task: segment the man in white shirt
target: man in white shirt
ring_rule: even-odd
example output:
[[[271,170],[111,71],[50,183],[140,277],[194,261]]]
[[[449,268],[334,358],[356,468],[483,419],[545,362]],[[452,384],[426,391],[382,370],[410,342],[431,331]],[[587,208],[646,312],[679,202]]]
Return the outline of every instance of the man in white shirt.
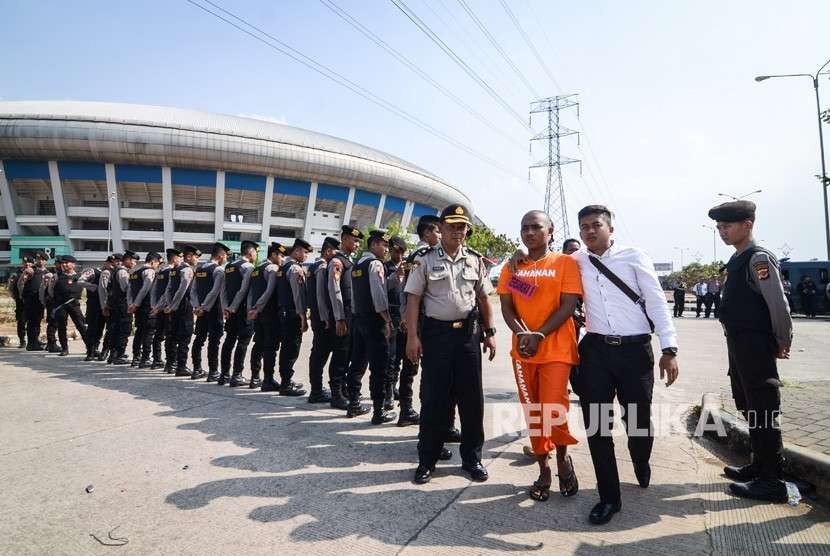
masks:
[[[694,290],[696,297],[696,318],[700,318],[701,312],[705,302],[705,298],[707,294],[708,290],[707,283],[700,281],[694,285]]]
[[[612,212],[601,204],[584,207],[578,214],[581,237],[586,247],[573,254],[578,263],[583,284],[586,334],[579,346],[580,366],[571,379],[573,389],[579,395],[600,497],[600,501],[590,513],[589,520],[595,524],[607,523],[621,508],[620,487],[611,429],[613,400],[616,396],[623,411],[622,418],[627,427],[629,452],[639,484],[643,489],[648,486],[651,473],[649,461],[653,443],[653,433],[650,426],[654,359],[651,346],[651,331],[658,335],[663,356],[659,359],[660,377],[670,386],[678,377],[677,338],[665,296],[649,257],[640,250],[619,245],[611,237],[613,233]],[[621,281],[639,298],[639,302],[633,300],[613,280]],[[610,278],[600,270],[601,265],[617,277]]]

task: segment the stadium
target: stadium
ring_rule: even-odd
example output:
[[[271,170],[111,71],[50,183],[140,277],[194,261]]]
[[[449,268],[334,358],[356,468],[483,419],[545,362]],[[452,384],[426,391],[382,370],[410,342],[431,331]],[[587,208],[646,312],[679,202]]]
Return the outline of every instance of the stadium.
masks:
[[[71,254],[83,262],[100,262],[109,252],[129,249],[142,254],[188,243],[206,250],[218,239],[234,246],[243,240],[291,242],[300,236],[319,248],[325,235],[338,235],[341,225],[386,227],[395,220],[406,226],[424,214],[435,214],[450,203],[471,203],[460,190],[423,169],[384,152],[332,136],[262,120],[156,106],[70,101],[0,102],[0,264],[17,263],[22,256],[43,248],[52,256]]]

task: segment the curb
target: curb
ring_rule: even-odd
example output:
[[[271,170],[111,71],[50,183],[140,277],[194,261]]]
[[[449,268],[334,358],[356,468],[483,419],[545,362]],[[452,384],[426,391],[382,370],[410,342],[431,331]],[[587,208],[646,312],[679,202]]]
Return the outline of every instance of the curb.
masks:
[[[705,427],[702,434],[710,438],[727,444],[732,448],[743,454],[750,454],[750,443],[748,425],[730,413],[723,410],[719,395],[715,393],[708,393],[703,395],[701,406],[701,411],[695,435],[700,436],[700,428]],[[785,472],[815,485],[818,492],[825,497],[830,496],[830,457],[820,452],[785,442],[783,448],[785,463]]]

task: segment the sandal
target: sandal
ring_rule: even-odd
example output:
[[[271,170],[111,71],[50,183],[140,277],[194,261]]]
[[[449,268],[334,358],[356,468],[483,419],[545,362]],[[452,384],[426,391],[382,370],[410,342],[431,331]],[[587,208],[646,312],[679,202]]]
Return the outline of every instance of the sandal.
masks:
[[[557,474],[559,481],[559,486],[560,494],[564,497],[571,497],[578,493],[579,487],[578,480],[576,476],[572,460],[570,456],[567,456],[566,462],[568,465],[568,471],[564,476],[561,474]]]
[[[549,500],[551,483],[544,483],[541,473],[539,477],[531,486],[529,492],[529,496],[534,500],[542,502]]]

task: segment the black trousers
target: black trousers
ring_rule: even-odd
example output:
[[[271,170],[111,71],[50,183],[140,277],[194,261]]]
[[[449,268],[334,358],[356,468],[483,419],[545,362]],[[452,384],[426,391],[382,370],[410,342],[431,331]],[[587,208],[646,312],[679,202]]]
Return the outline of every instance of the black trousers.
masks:
[[[87,301],[85,320],[87,324],[87,335],[86,339],[87,351],[87,355],[91,355],[98,351],[98,348],[105,330],[107,321],[107,317],[104,316],[98,303],[91,303]]]
[[[704,296],[696,296],[696,317],[700,317],[701,312],[704,305],[705,300]]]
[[[334,332],[333,324],[327,327],[320,321],[312,319],[311,325],[313,336],[309,360],[309,376],[311,393],[317,393],[322,392],[323,386],[323,375],[325,365],[332,353]]]
[[[674,302],[673,317],[682,317],[683,313],[685,309],[685,296],[674,296]]]
[[[760,473],[763,478],[780,478],[783,458],[782,436],[778,421],[780,410],[780,384],[776,361],[777,343],[771,334],[753,331],[728,331],[726,336],[729,360],[729,375],[735,404],[749,424],[750,440],[755,462],[759,464]]]
[[[21,346],[26,344],[26,321],[23,301],[15,297],[15,314],[17,333]]]
[[[83,341],[86,342],[87,330],[85,319],[81,311],[79,302],[76,301],[62,306],[55,312],[55,319],[57,323],[57,331],[61,349],[68,352],[68,345],[67,330],[68,318],[70,318],[75,326]]]
[[[57,321],[55,318],[55,310],[58,304],[52,301],[48,301],[45,305],[46,321],[47,325],[46,330],[47,345],[50,347],[57,346],[57,332],[58,326]]]
[[[153,315],[148,312],[147,319],[145,325],[145,334],[142,343],[141,361],[148,361],[152,358],[153,363],[161,363],[163,360],[162,354],[167,332],[166,327],[167,320],[164,314],[159,314]]]
[[[709,318],[711,313],[714,301],[714,295],[708,292],[704,298],[705,310],[705,318]]]
[[[719,291],[718,293],[713,294],[713,315],[716,320],[719,316],[720,310],[721,295]]]
[[[587,335],[579,344],[580,365],[572,374],[571,383],[580,400],[592,460],[596,476],[600,500],[605,503],[615,503],[620,501],[620,486],[612,434],[613,418],[613,403],[615,396],[623,410],[621,417],[628,434],[628,449],[633,462],[648,462],[653,444],[653,431],[651,425],[651,404],[654,380],[654,359],[650,341],[619,345],[609,345],[595,335]]]
[[[29,347],[36,346],[39,342],[39,337],[41,328],[41,324],[44,314],[44,306],[40,302],[37,295],[28,295],[24,297],[24,303],[28,344]]]
[[[225,340],[223,343],[221,351],[221,373],[225,375],[230,375],[231,369],[231,360],[233,360],[233,370],[234,374],[240,374],[243,370],[248,346],[253,336],[254,330],[254,322],[247,320],[247,311],[245,307],[241,307],[225,321]]]
[[[457,402],[461,421],[462,440],[460,450],[462,460],[468,464],[480,461],[484,442],[482,368],[479,326],[475,320],[467,320],[462,328],[454,328],[451,323],[425,318],[422,325],[421,338],[422,348],[421,411],[418,448],[420,463],[431,466],[435,464],[442,448],[447,432],[451,425],[451,414],[453,410],[453,401]]]
[[[302,321],[300,316],[295,312],[290,312],[280,308],[279,315],[280,338],[279,359],[279,372],[282,384],[287,384],[291,381],[294,374],[294,366],[299,355],[302,339]]]
[[[344,396],[348,397],[348,385],[349,363],[351,358],[353,327],[352,317],[348,315],[346,321],[348,329],[347,333],[341,337],[336,334],[335,322],[329,323],[332,330],[332,351],[331,360],[329,368],[330,382],[330,386],[333,393],[338,392],[342,392]]]
[[[141,305],[133,315],[135,326],[132,345],[132,355],[134,360],[139,360],[146,359],[143,355],[143,347],[149,334],[148,322],[149,320],[149,304],[145,305]]]
[[[267,380],[272,380],[276,371],[276,359],[280,341],[280,323],[277,315],[262,312],[253,323],[254,327],[253,345],[251,349],[251,364],[252,378],[258,378],[261,369],[263,372],[263,377]]]
[[[110,348],[114,353],[114,357],[120,357],[125,355],[129,336],[131,331],[132,317],[127,311],[126,300],[121,303],[116,304],[110,308],[109,324]]]
[[[394,340],[390,342],[390,377],[393,384],[397,384],[399,379],[399,398],[401,409],[411,408],[413,406],[414,394],[413,388],[414,378],[417,374],[418,370],[418,366],[410,361],[405,355],[407,334],[398,329],[400,324],[397,325]],[[453,421],[454,419],[454,409],[455,405],[453,403]]]
[[[195,324],[193,341],[191,351],[191,356],[194,370],[202,369],[202,349],[207,339],[208,345],[207,355],[208,363],[208,368],[211,373],[216,373],[219,369],[219,352],[221,339],[223,335],[223,316],[219,304],[216,304],[212,310],[198,317]]]
[[[353,340],[350,365],[348,373],[349,400],[359,400],[362,384],[362,380],[368,364],[370,372],[370,395],[374,405],[383,404],[387,384],[391,383],[389,375],[389,342],[384,335],[385,324],[382,318],[377,313],[368,315],[357,315],[353,317]]]
[[[183,299],[176,311],[169,315],[170,321],[168,339],[171,343],[169,354],[174,355],[176,368],[181,370],[186,368],[190,344],[194,329],[194,324],[191,304],[188,299]]]

